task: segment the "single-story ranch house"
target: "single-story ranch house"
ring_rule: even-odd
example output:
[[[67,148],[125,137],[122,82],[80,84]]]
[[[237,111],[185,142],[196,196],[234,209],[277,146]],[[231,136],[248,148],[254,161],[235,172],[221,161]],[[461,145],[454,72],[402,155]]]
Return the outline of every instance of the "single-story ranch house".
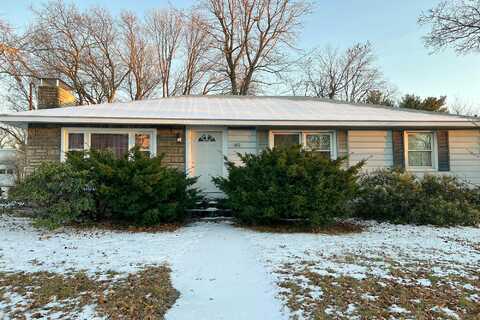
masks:
[[[475,184],[480,184],[480,131],[475,119],[439,113],[403,110],[380,106],[353,104],[303,97],[276,97],[192,96],[166,98],[155,100],[95,105],[59,107],[65,99],[71,103],[67,88],[61,81],[48,79],[41,83],[38,92],[39,101],[37,110],[0,115],[0,121],[29,126],[26,151],[27,170],[31,171],[43,161],[63,161],[67,151],[110,148],[117,154],[121,154],[136,145],[153,155],[164,154],[166,163],[199,177],[198,185],[206,192],[213,193],[217,191],[211,180],[211,176],[225,175],[224,156],[234,161],[238,161],[237,153],[257,153],[269,147],[299,144],[334,158],[348,155],[350,165],[366,158],[366,170],[397,166],[416,173],[444,173],[457,175]]]

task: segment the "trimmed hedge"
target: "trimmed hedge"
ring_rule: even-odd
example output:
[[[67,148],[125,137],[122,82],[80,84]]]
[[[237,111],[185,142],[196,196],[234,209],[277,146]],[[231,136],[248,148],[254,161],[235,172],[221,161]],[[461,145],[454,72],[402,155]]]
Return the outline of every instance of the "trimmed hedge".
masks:
[[[356,216],[362,218],[401,224],[409,224],[447,226],[461,225],[466,226],[478,225],[480,221],[480,215],[479,188],[474,188],[455,177],[427,175],[419,177],[407,172],[396,170],[389,170],[385,169],[363,175],[359,181],[359,195],[353,203],[352,208]]]
[[[268,149],[257,155],[248,154],[244,155],[238,154],[243,165],[237,166],[234,162],[227,161],[228,178],[218,177],[213,179],[215,183],[227,196],[226,203],[232,210],[236,218],[245,224],[260,225],[267,225],[278,224],[288,220],[302,221],[311,226],[318,226],[331,224],[336,219],[347,215],[346,204],[355,196],[357,174],[363,163],[357,165],[348,169],[343,168],[344,159],[331,160],[311,152],[302,150],[299,146],[291,148]]]

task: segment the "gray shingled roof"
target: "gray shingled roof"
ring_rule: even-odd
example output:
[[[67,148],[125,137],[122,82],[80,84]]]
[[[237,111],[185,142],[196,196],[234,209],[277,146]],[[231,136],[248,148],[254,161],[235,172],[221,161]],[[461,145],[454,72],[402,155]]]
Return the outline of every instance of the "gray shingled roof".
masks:
[[[0,115],[0,121],[9,122],[95,123],[152,124],[229,125],[309,125],[388,126],[460,126],[469,127],[473,126],[471,118],[432,112],[420,112],[411,110],[369,105],[343,103],[330,100],[298,97],[267,97],[207,96],[185,96],[152,100],[58,108],[20,112]]]

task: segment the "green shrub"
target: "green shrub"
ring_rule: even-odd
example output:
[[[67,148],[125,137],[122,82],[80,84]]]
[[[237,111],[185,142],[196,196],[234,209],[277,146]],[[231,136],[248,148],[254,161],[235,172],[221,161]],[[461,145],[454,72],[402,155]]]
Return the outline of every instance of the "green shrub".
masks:
[[[197,190],[191,187],[196,180],[175,169],[165,167],[162,163],[162,157],[151,158],[134,148],[126,157],[118,159],[110,152],[72,153],[68,155],[66,163],[44,163],[15,188],[11,194],[12,198],[35,206],[39,225],[54,226],[77,221],[111,220],[116,222],[143,225],[154,225],[162,223],[182,221],[185,217],[186,208],[195,204],[199,197]]]
[[[267,150],[258,155],[247,154],[239,156],[243,164],[239,166],[227,161],[228,178],[218,177],[214,179],[215,184],[227,195],[226,203],[233,211],[235,216],[243,223],[264,225],[280,223],[290,219],[303,221],[313,226],[325,225],[333,222],[335,218],[344,217],[346,213],[346,204],[354,196],[358,171],[363,163],[348,169],[342,167],[344,159],[332,161],[314,153],[302,150],[298,147]]]
[[[402,171],[386,169],[363,175],[359,181],[359,191],[357,199],[353,203],[353,209],[357,217],[403,224],[407,223],[418,224],[429,224],[441,226],[464,225],[475,225],[480,223],[479,198],[478,189],[473,189],[467,184],[454,177],[448,176],[442,176],[426,175],[422,178],[417,177],[410,173]]]
[[[10,194],[11,199],[27,203],[33,207],[38,217],[44,219],[48,218],[49,224],[56,225],[87,219],[95,208],[95,204],[92,193],[88,192],[91,187],[88,176],[87,170],[78,170],[69,164],[45,162],[31,174],[29,175],[12,190]]]
[[[151,158],[138,150],[133,148],[124,158],[118,158],[111,152],[90,151],[86,156],[82,154],[72,154],[68,156],[67,163],[78,170],[88,172],[88,176],[94,190],[94,198],[96,202],[96,213],[98,219],[109,219],[142,225],[155,225],[161,223],[182,221],[185,217],[186,209],[194,205],[199,198],[197,190],[191,187],[197,179],[187,177],[184,173],[172,168],[168,168],[162,164],[162,156]]]

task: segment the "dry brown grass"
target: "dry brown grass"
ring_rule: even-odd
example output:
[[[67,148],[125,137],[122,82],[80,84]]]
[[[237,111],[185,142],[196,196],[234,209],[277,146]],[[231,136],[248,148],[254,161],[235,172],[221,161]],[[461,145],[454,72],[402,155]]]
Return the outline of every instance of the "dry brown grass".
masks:
[[[307,319],[350,319],[354,317],[361,319],[388,319],[393,317],[403,319],[456,319],[441,309],[446,308],[453,311],[462,319],[480,319],[480,303],[474,297],[480,293],[480,271],[474,269],[469,276],[462,276],[454,275],[442,277],[435,276],[426,269],[420,268],[416,273],[402,268],[392,268],[391,273],[392,277],[387,279],[373,276],[369,276],[364,279],[357,279],[346,276],[336,276],[319,274],[314,271],[314,264],[305,263],[302,269],[285,266],[282,270],[284,280],[279,285],[284,289],[282,295],[289,308],[294,311],[301,311]],[[391,309],[392,305],[405,309],[408,313],[399,313]],[[420,279],[427,279],[432,283],[427,286],[418,284]]]
[[[329,226],[321,227],[313,227],[305,225],[299,224],[281,224],[269,226],[252,226],[248,225],[238,224],[239,227],[246,228],[259,232],[272,233],[308,233],[317,234],[338,235],[363,232],[365,228],[359,224],[353,223],[354,222],[341,221]]]
[[[175,232],[186,224],[184,223],[166,223],[154,226],[138,226],[120,221],[96,221],[74,222],[64,225],[55,224],[47,219],[38,219],[30,208],[19,208],[17,209],[7,209],[0,211],[0,215],[5,215],[33,219],[33,225],[43,231],[49,232],[53,230],[58,233],[65,232],[82,232],[86,231],[90,232],[111,231],[118,231],[136,233],[144,232],[148,233],[167,232]]]
[[[183,226],[183,224],[177,223],[162,224],[155,226],[139,226],[131,225],[123,223],[107,222],[93,222],[89,223],[73,224],[68,225],[68,227],[77,231],[120,231],[136,233],[139,232],[155,233],[160,232],[174,232]]]
[[[163,319],[165,313],[173,305],[179,294],[171,285],[169,268],[164,266],[153,266],[121,278],[113,272],[91,278],[82,272],[63,274],[45,272],[27,273],[0,273],[0,302],[9,306],[1,310],[13,319],[25,319],[25,314],[29,313],[32,318],[44,318],[56,313],[68,318],[81,311],[85,305],[94,305],[97,313],[110,319]],[[22,297],[22,302],[13,305],[11,299],[13,293]]]

